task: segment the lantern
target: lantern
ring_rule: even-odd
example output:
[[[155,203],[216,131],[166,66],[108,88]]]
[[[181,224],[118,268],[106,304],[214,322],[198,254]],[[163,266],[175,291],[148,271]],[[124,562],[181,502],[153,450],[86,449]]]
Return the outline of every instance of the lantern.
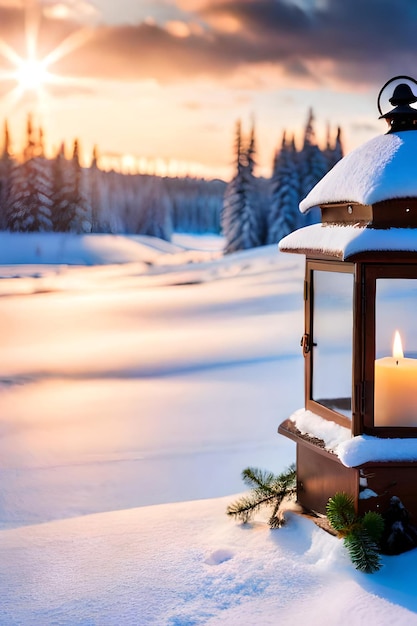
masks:
[[[300,504],[310,511],[325,515],[328,499],[341,491],[352,494],[359,515],[368,510],[381,511],[388,507],[391,498],[396,495],[417,520],[417,131],[417,110],[411,106],[417,99],[412,90],[416,81],[407,77],[396,77],[384,85],[378,97],[378,107],[382,118],[388,122],[388,132],[369,141],[340,160],[322,179],[299,205],[303,214],[318,205],[321,210],[322,223],[308,226],[288,235],[279,243],[281,251],[306,254],[304,291],[305,327],[301,343],[305,364],[305,406],[279,426],[279,432],[297,443],[297,497]],[[383,114],[380,106],[381,96],[396,83],[389,102],[394,108]]]

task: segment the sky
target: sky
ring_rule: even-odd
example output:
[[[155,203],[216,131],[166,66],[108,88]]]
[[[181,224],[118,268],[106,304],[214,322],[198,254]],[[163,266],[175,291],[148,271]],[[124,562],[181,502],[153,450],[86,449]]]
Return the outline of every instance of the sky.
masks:
[[[53,152],[64,139],[68,143],[79,137],[87,160],[96,144],[104,160],[135,169],[171,175],[184,174],[229,177],[233,170],[233,138],[236,121],[240,119],[247,134],[253,121],[256,127],[258,174],[267,175],[284,130],[295,135],[298,146],[310,106],[314,109],[318,141],[325,141],[328,124],[333,133],[339,124],[343,129],[346,152],[386,129],[378,117],[376,102],[380,88],[394,75],[412,75],[415,69],[417,6],[408,0],[201,0],[93,0],[42,0],[0,0],[0,118],[8,119],[16,152],[21,146],[26,116],[30,110],[44,127],[47,148]],[[24,63],[31,56],[33,65],[29,84]],[[35,62],[44,61],[42,74]]]

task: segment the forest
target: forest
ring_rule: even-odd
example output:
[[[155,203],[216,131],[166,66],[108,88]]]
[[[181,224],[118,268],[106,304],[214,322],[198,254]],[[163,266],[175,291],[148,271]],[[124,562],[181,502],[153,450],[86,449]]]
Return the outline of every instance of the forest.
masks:
[[[328,172],[343,155],[340,126],[338,127],[333,140],[328,127],[326,145],[323,150],[317,145],[313,112],[310,108],[304,132],[301,150],[297,150],[294,137],[288,137],[284,130],[281,144],[274,157],[271,178],[266,180],[257,178],[254,173],[256,165],[256,145],[254,125],[248,138],[243,137],[240,120],[236,125],[235,144],[235,175],[228,184],[225,192],[221,218],[222,231],[226,241],[225,253],[248,249],[267,244],[276,244],[281,238],[300,227],[320,221],[320,212],[318,208],[311,210],[306,217],[299,212],[299,203],[322,177]]]
[[[98,149],[94,147],[90,167],[81,167],[79,141],[75,139],[70,151],[63,143],[53,158],[46,158],[43,128],[34,126],[31,114],[27,119],[25,145],[21,155],[12,155],[9,128],[5,121],[3,149],[0,159],[0,229],[15,232],[49,232],[144,234],[170,241],[173,232],[222,234],[225,239],[225,253],[278,242],[281,237],[306,223],[298,210],[298,203],[342,155],[341,133],[339,128],[332,142],[329,129],[325,150],[318,147],[315,137],[313,112],[310,111],[305,129],[302,150],[297,150],[294,140],[284,132],[281,143],[274,156],[271,179],[256,177],[256,142],[254,125],[248,138],[243,137],[240,122],[236,126],[234,153],[235,173],[230,182],[192,178],[172,178],[141,174],[128,174],[100,169]],[[318,213],[312,210],[308,221],[317,221]]]

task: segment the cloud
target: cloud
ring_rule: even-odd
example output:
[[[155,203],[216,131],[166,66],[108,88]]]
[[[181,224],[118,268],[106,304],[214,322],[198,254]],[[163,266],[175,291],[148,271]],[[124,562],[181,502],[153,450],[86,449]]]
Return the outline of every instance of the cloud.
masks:
[[[414,74],[416,65],[417,6],[407,0],[328,0],[303,10],[301,1],[279,0],[177,0],[177,5],[183,12],[183,19],[162,23],[150,20],[134,25],[90,25],[90,36],[78,47],[72,48],[67,55],[57,60],[51,71],[73,76],[130,80],[153,78],[161,82],[186,81],[201,76],[234,81],[241,70],[254,77],[257,68],[269,67],[268,80],[273,79],[275,67],[277,82],[285,80],[301,85],[350,86],[359,89],[366,84],[381,84],[395,74]],[[49,11],[42,21],[41,32],[44,52],[81,26],[74,17],[70,21],[62,7],[76,6],[75,0],[71,2],[48,3]],[[2,6],[0,1],[0,35],[9,41],[18,28],[22,29],[22,20],[17,9]]]
[[[302,70],[302,74],[319,75],[321,70],[334,79],[350,82],[356,81],[383,80],[396,72],[406,73],[415,71],[416,57],[415,35],[417,24],[417,7],[407,0],[329,0],[315,10],[303,10],[300,5],[281,0],[225,0],[221,2],[208,3],[200,11],[201,16],[209,23],[216,25],[221,24],[222,20],[234,20],[240,25],[235,45],[240,46],[242,58],[249,62],[268,61],[282,64],[291,75]]]

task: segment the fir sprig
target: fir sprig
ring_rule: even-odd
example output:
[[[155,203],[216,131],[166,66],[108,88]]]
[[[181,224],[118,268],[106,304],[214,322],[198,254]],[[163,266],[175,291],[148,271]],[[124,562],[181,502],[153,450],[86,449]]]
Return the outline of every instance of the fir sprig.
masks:
[[[354,565],[357,569],[366,573],[372,573],[379,570],[381,566],[380,559],[380,549],[379,544],[384,528],[384,520],[380,514],[373,512],[367,512],[362,518],[356,515],[353,499],[350,495],[343,493],[337,493],[334,497],[329,499],[327,506],[327,516],[331,525],[337,532],[338,536],[344,539],[344,544]]]
[[[357,523],[357,518],[352,497],[346,493],[337,492],[334,497],[329,499],[326,510],[328,519],[332,527],[336,530],[339,537],[344,537],[348,534],[351,533]]]
[[[376,542],[370,537],[368,532],[363,528],[359,528],[345,536],[344,543],[352,562],[357,569],[365,573],[373,573],[381,568],[380,557],[380,551]]]
[[[239,499],[228,506],[227,511],[228,515],[238,518],[244,523],[248,523],[256,513],[263,507],[267,507],[272,509],[269,521],[270,528],[276,528],[282,526],[284,521],[278,514],[281,505],[284,499],[295,499],[296,489],[296,476],[295,467],[293,464],[288,470],[278,475],[257,468],[249,467],[242,471],[242,476],[243,482],[253,490],[250,493],[243,496]]]

